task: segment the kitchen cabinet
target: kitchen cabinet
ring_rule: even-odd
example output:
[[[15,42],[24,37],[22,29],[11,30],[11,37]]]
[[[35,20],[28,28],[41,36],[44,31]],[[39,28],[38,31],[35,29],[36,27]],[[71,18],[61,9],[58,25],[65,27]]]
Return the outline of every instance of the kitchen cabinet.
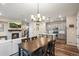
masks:
[[[11,48],[12,50],[11,43],[12,45],[11,41],[7,41],[7,42],[0,43],[0,56],[9,56],[11,53]]]
[[[11,40],[0,40],[0,56],[8,56],[18,52],[18,44],[21,43],[21,39],[15,39]]]
[[[22,42],[21,41],[20,39],[14,39],[12,42],[12,52],[13,54],[18,52],[18,44]]]

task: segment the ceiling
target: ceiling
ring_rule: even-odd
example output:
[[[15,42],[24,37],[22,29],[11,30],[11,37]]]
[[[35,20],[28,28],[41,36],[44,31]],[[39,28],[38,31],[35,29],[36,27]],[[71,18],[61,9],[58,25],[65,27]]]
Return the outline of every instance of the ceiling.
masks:
[[[10,19],[14,20],[18,19],[21,20],[25,20],[26,18],[26,22],[29,22],[30,21],[30,17],[32,14],[36,15],[37,11],[37,4],[29,3],[8,3],[4,4],[0,3],[0,15],[2,12],[2,15],[1,16],[10,18]],[[52,18],[50,19],[60,16],[58,15],[67,16],[76,15],[79,9],[79,4],[77,3],[43,3],[39,4],[39,10],[41,15],[48,17]]]

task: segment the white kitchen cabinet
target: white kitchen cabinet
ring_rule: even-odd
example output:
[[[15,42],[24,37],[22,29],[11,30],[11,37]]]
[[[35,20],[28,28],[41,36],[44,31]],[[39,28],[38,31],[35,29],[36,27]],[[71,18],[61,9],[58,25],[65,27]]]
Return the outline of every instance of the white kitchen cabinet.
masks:
[[[14,39],[12,40],[1,40],[0,43],[0,56],[8,56],[13,54],[17,52],[18,52],[18,44],[21,43],[21,39]]]
[[[11,43],[12,45],[11,41],[6,42],[0,43],[0,56],[9,56],[11,53],[11,48],[12,50]]]
[[[12,52],[13,54],[17,52],[18,52],[18,44],[22,42],[21,41],[20,39],[16,39],[12,40]]]

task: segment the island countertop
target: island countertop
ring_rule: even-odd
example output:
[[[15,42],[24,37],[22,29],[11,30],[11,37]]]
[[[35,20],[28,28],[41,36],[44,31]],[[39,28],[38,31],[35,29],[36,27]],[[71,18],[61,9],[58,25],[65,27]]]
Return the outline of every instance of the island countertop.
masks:
[[[0,40],[0,43],[4,43],[16,40],[20,40],[28,37],[20,37],[22,38],[10,39],[4,40]]]

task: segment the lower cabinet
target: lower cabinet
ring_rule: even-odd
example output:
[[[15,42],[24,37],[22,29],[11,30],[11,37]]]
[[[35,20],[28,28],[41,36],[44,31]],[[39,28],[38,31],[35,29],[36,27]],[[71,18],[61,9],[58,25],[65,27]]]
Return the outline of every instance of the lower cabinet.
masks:
[[[15,40],[13,40],[12,45],[12,53],[14,54],[18,52],[18,44],[21,43],[21,40],[17,39]]]
[[[12,45],[11,41],[8,42],[0,43],[0,56],[9,56],[11,53],[10,49],[11,51],[12,47],[11,49],[11,43]]]
[[[8,56],[18,52],[18,44],[22,42],[21,41],[20,39],[15,39],[13,40],[12,40],[5,42],[0,43],[0,56]]]

